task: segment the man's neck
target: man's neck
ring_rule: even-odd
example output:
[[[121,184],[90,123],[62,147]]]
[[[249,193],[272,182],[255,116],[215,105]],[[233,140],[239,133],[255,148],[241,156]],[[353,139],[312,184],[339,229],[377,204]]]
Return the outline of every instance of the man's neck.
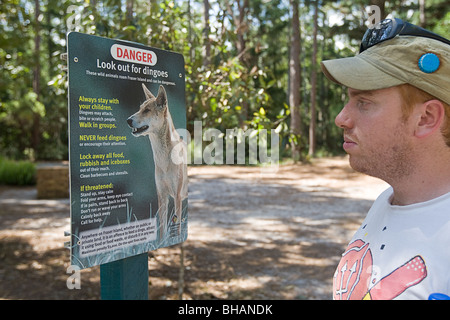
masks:
[[[391,202],[394,205],[408,205],[428,201],[450,192],[450,150],[445,151],[440,156],[424,158],[416,163],[415,168],[409,176],[405,177],[399,181],[391,181],[389,182],[393,188],[394,192]]]

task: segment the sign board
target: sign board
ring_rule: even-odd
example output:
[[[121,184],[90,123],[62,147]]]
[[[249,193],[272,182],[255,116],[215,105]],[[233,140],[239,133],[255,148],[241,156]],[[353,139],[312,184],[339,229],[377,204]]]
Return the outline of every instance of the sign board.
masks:
[[[69,124],[70,191],[71,211],[71,263],[83,269],[136,255],[185,241],[187,237],[187,175],[186,144],[182,138],[186,123],[184,59],[182,55],[130,42],[110,39],[74,32],[68,34]]]

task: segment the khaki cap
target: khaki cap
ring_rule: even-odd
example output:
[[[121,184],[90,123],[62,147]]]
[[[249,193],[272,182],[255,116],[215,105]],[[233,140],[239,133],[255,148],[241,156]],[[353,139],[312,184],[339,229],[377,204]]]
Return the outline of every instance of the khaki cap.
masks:
[[[371,47],[354,57],[322,61],[321,66],[324,74],[333,82],[358,90],[376,90],[395,86],[407,83],[419,88],[450,105],[450,46],[440,41],[428,38],[415,36],[402,36],[398,35],[392,39],[385,41]],[[439,66],[436,71],[427,70],[427,72],[421,70],[420,62],[426,54],[433,54],[434,62],[439,58]]]

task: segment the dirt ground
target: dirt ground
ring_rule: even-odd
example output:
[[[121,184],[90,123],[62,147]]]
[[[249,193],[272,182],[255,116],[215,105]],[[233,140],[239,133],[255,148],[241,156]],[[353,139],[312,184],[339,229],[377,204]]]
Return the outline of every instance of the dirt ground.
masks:
[[[384,182],[356,173],[350,168],[346,157],[315,159],[312,164],[283,165],[278,168],[227,166],[189,166],[189,236],[184,245],[184,299],[330,299],[333,273],[343,250],[378,194],[388,186]],[[69,250],[63,247],[63,242],[70,239],[63,234],[69,227],[69,200],[37,200],[35,187],[15,188],[0,186],[0,299],[100,299],[100,267],[95,267],[81,271],[81,289],[69,290],[66,285],[69,263]],[[149,299],[177,299],[179,273],[180,247],[174,246],[149,253]]]

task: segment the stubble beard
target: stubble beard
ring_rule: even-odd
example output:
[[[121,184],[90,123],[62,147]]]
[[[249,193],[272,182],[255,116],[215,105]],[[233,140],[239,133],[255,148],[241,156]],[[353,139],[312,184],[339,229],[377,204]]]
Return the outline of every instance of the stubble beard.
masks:
[[[404,134],[397,132],[397,135],[395,139],[396,143],[386,148],[379,148],[379,150],[366,150],[362,155],[354,155],[350,154],[350,165],[354,170],[383,180],[392,185],[396,182],[400,181],[411,175],[414,169],[411,144],[406,140]]]

